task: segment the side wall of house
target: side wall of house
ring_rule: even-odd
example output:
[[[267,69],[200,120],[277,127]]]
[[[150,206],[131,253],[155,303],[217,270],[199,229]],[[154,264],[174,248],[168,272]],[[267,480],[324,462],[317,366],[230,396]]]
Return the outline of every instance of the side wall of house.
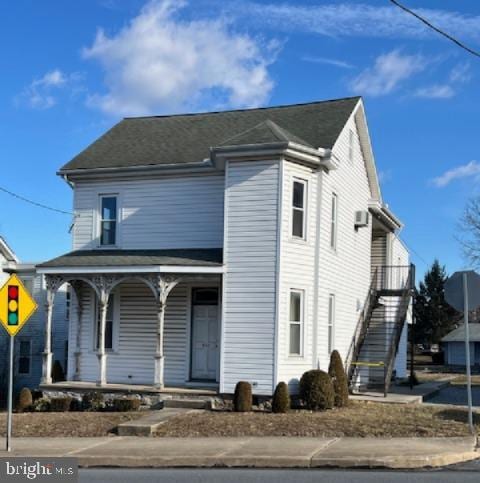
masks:
[[[278,344],[278,372],[277,379],[288,383],[292,391],[296,391],[299,378],[304,372],[312,368],[314,327],[315,269],[315,261],[317,234],[317,219],[318,173],[307,167],[288,161],[283,161],[283,179],[280,262],[280,282]],[[289,315],[291,290],[300,290],[304,296],[303,317],[304,321],[301,333],[301,355],[290,355]],[[306,182],[306,200],[305,223],[306,231],[304,240],[292,237],[292,211],[293,184],[295,180]]]
[[[367,227],[355,228],[354,221],[355,212],[359,210],[368,211],[368,202],[371,196],[364,158],[358,135],[357,123],[352,115],[331,151],[339,162],[339,168],[323,175],[321,191],[319,279],[318,317],[318,364],[322,370],[328,369],[329,360],[328,345],[328,301],[331,293],[335,298],[333,337],[333,348],[339,351],[343,359],[345,359],[370,284],[371,264],[371,221]],[[336,250],[330,246],[332,193],[337,195],[338,205],[337,228],[337,243]],[[353,133],[353,159],[349,160],[349,145],[350,129]]]
[[[168,176],[160,178],[131,180],[125,181],[77,182],[74,192],[74,207],[77,217],[73,233],[73,249],[96,249],[99,244],[99,215],[100,195],[113,194],[118,195],[118,214],[117,247],[124,249],[204,248],[218,248],[223,246],[223,203],[224,175],[219,173],[210,175]]]
[[[225,230],[224,261],[228,270],[224,276],[223,309],[223,317],[220,392],[232,393],[237,382],[241,380],[251,381],[255,394],[272,394],[274,378],[274,354],[275,340],[277,255],[278,237],[278,218],[280,167],[280,161],[227,161],[225,180]]]

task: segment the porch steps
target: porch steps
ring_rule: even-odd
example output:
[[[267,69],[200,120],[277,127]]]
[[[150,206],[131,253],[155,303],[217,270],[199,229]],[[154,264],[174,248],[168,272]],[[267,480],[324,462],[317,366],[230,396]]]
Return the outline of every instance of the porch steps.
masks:
[[[146,415],[138,419],[122,423],[117,428],[118,436],[137,436],[148,437],[153,435],[157,428],[171,418],[181,414],[191,413],[192,409],[184,408],[166,408],[159,410],[153,410],[145,411]]]
[[[170,399],[163,399],[163,407],[166,409],[174,408],[177,409],[198,409],[210,410],[212,406],[212,401],[209,399],[199,399],[177,398],[172,398]]]

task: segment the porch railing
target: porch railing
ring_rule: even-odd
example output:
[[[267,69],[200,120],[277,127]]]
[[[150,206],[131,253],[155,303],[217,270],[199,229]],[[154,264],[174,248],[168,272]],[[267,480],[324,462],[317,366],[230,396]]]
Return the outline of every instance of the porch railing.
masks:
[[[378,281],[378,271],[376,266],[372,273],[371,283],[361,312],[349,347],[345,361],[345,367],[347,371],[348,379],[351,383],[355,370],[355,366],[351,364],[357,360],[361,347],[367,331],[368,326],[377,298],[376,294]]]
[[[411,288],[413,288],[412,282],[414,283],[410,276],[412,265],[387,265],[381,266],[372,267],[372,279],[375,272],[376,276],[376,291],[391,290],[397,290],[401,291],[405,289],[407,285]]]

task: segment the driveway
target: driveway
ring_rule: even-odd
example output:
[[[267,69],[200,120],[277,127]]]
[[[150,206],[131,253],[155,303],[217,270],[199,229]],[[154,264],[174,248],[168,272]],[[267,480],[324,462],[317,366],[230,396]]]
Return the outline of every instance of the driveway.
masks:
[[[467,395],[466,386],[450,386],[440,390],[438,393],[427,399],[429,400],[425,402],[437,404],[456,405],[467,405]],[[480,406],[480,386],[472,386],[472,396],[473,406]]]

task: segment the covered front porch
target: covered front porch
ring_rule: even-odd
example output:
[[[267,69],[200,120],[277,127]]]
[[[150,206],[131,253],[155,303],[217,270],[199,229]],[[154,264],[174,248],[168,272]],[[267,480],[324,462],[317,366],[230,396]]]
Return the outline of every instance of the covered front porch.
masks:
[[[42,387],[65,389],[97,388],[113,392],[117,390],[155,392],[178,390],[217,390],[220,375],[221,293],[223,268],[221,248],[193,250],[94,250],[73,252],[39,266],[37,270],[45,276],[47,292],[45,333],[42,374]],[[55,294],[65,282],[71,287],[71,296],[67,382],[57,383],[52,382],[52,357],[51,342]]]

